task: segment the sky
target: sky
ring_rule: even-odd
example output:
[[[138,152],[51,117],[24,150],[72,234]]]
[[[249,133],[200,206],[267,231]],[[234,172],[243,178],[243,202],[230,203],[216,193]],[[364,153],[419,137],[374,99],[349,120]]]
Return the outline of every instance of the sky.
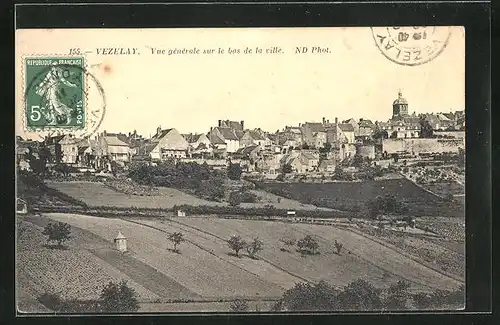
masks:
[[[84,53],[88,69],[102,85],[106,99],[106,111],[98,132],[129,132],[135,130],[146,137],[156,132],[157,127],[178,129],[181,133],[207,132],[219,119],[244,120],[246,128],[259,128],[273,132],[286,126],[312,121],[357,118],[387,121],[392,116],[392,104],[400,90],[408,101],[410,113],[447,112],[465,109],[465,33],[462,27],[453,27],[450,39],[442,53],[430,62],[416,66],[403,66],[387,59],[376,46],[370,28],[262,28],[174,29],[88,29],[18,30],[16,34],[16,87],[17,93],[16,112],[17,134],[28,138],[35,134],[25,131],[22,123],[24,80],[23,60],[25,56],[65,56],[71,48],[80,48]],[[195,48],[202,50],[224,48],[225,54],[152,55],[151,49]],[[96,50],[102,48],[137,48],[138,55],[101,55]],[[278,54],[242,54],[247,47],[255,52],[255,48],[268,49],[278,46],[283,51]],[[88,111],[102,102],[97,92],[90,89],[86,105]],[[295,54],[295,47],[309,47],[309,54]],[[313,47],[329,48],[329,53],[310,53]],[[227,54],[228,48],[240,50],[240,54]],[[96,87],[90,80],[87,87]]]

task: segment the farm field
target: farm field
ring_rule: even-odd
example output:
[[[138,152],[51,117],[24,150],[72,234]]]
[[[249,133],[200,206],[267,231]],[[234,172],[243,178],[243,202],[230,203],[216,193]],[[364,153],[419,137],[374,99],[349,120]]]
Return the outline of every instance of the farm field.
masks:
[[[161,195],[150,196],[129,195],[115,190],[102,183],[92,182],[62,182],[46,181],[47,186],[57,190],[74,198],[84,201],[88,206],[121,207],[150,208],[158,208],[169,209],[177,205],[189,205],[224,206],[228,204],[216,202],[201,199],[176,189],[171,188],[159,187],[158,191]],[[257,196],[262,198],[261,202],[251,203],[242,203],[241,207],[248,208],[263,207],[267,204],[272,204],[279,209],[290,209],[315,210],[319,207],[309,204],[304,204],[295,200],[284,198],[279,199],[276,195],[259,190],[253,191]],[[322,210],[332,210],[327,208],[319,208]]]
[[[455,278],[464,281],[465,275],[465,246],[464,242],[455,241],[445,238],[438,238],[418,235],[412,235],[386,229],[380,230],[371,229],[367,227],[363,227],[360,231],[392,245],[403,251],[421,259],[432,268],[437,269],[446,274],[449,274]],[[419,226],[423,226],[419,221]]]
[[[440,183],[426,184],[422,185],[423,187],[440,196],[445,197],[450,194],[456,196],[464,195],[465,194],[465,190],[464,186],[456,182],[438,182]]]
[[[264,249],[260,254],[264,259],[269,260],[290,272],[313,281],[325,280],[335,285],[343,285],[358,278],[364,278],[377,284],[386,285],[404,278],[412,283],[415,289],[426,290],[435,288],[448,289],[454,289],[459,286],[460,282],[445,276],[406,257],[391,249],[350,231],[329,226],[302,224],[295,224],[261,221],[235,220],[227,220],[216,218],[173,218],[178,222],[215,235],[221,239],[225,239],[234,234],[238,234],[247,239],[258,237],[271,249]],[[279,238],[283,236],[292,236],[298,239],[307,234],[316,237],[320,245],[321,255],[307,257],[311,262],[304,261],[305,257],[301,257],[299,253],[287,253],[280,250]],[[335,238],[344,244],[344,253],[340,256],[332,253]]]
[[[203,200],[175,189],[167,188],[159,188],[160,196],[145,196],[129,195],[116,191],[101,183],[93,182],[58,182],[46,181],[47,186],[60,191],[72,197],[80,199],[90,206],[121,207],[154,208],[162,208],[167,209],[171,208],[175,205],[220,205],[220,203]]]
[[[337,182],[316,184],[306,183],[261,183],[259,186],[263,189],[272,193],[299,201],[304,203],[308,203],[330,208],[342,210],[362,211],[369,199],[379,195],[392,194],[398,199],[407,203],[409,208],[409,214],[424,216],[464,216],[463,208],[459,205],[448,202],[424,190],[405,178],[397,179],[372,180],[359,182]]]
[[[52,292],[67,292],[67,297],[77,297],[81,299],[94,299],[99,292],[96,288],[112,280],[126,279],[137,291],[140,297],[141,311],[147,312],[164,311],[178,312],[185,311],[228,311],[230,299],[240,297],[249,300],[250,309],[269,310],[273,300],[278,299],[285,291],[299,282],[315,282],[324,280],[337,287],[344,286],[356,279],[364,279],[382,288],[403,278],[411,282],[411,291],[432,291],[438,288],[454,290],[462,283],[429,268],[388,247],[351,231],[331,226],[231,219],[222,219],[214,217],[136,218],[123,219],[56,213],[48,213],[41,216],[24,217],[20,224],[21,233],[18,239],[20,282],[20,298],[25,305],[36,302],[32,298],[48,290]],[[41,234],[42,227],[51,221],[68,222],[72,227],[72,238],[68,244],[69,250],[53,250],[43,246],[44,238]],[[264,249],[258,255],[258,259],[250,259],[243,250],[238,258],[233,255],[226,242],[231,235],[241,235],[247,242],[257,237],[264,242]],[[284,251],[279,239],[284,236],[300,239],[308,234],[316,238],[320,246],[318,255],[302,255],[294,250]],[[129,253],[122,254],[113,249],[112,242],[119,230],[127,237]],[[182,232],[186,240],[179,247],[179,254],[171,251],[173,245],[167,238],[171,232]],[[340,241],[345,245],[340,255],[333,253],[334,240]],[[187,302],[178,302],[179,298]]]
[[[73,239],[66,245],[68,249],[55,249],[45,246],[46,239],[41,233],[43,224],[48,222],[41,217],[34,221],[34,217],[28,217],[18,223],[17,252],[17,258],[16,262],[18,285],[17,289],[20,299],[19,308],[23,307],[23,301],[36,301],[37,297],[44,293],[57,293],[67,299],[80,299],[85,300],[98,298],[101,288],[109,282],[114,281],[126,280],[129,284],[138,293],[140,301],[151,301],[157,299],[157,295],[135,282],[129,277],[104,261],[98,258],[88,249],[89,247],[106,249],[110,246],[94,241],[87,246],[85,237],[74,228],[72,233]],[[41,312],[35,309],[19,310],[26,312]]]
[[[205,298],[242,296],[247,297],[279,297],[283,291],[283,288],[244,269],[212,254],[208,251],[188,242],[181,245],[179,254],[170,251],[172,245],[167,238],[168,234],[148,227],[125,221],[120,219],[92,217],[79,215],[59,214],[45,214],[51,219],[68,223],[73,226],[87,230],[109,241],[113,239],[120,230],[128,239],[128,246],[131,255],[138,260],[156,269],[189,290]]]

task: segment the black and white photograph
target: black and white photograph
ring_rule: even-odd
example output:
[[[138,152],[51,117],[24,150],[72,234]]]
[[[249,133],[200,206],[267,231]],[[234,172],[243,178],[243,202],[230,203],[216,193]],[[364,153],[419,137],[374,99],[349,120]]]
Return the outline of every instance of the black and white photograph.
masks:
[[[15,110],[16,194],[15,274],[17,315],[32,315],[168,313],[235,313],[454,311],[465,309],[466,274],[465,169],[466,154],[465,69],[465,28],[458,26],[365,27],[70,29],[17,29],[16,34],[16,106]]]

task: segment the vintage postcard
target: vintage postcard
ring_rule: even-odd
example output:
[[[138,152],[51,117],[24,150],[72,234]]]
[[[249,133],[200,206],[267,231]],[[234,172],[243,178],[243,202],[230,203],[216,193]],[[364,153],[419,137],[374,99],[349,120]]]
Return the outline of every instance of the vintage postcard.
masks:
[[[460,310],[465,306],[465,29],[459,26],[308,28],[47,29],[16,30],[16,294],[18,314],[117,313],[167,312],[174,313],[225,313]]]

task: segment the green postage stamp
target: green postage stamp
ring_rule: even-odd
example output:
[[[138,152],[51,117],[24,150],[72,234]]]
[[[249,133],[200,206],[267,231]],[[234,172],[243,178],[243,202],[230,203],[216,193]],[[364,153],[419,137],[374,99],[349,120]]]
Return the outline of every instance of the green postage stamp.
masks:
[[[27,129],[65,128],[79,129],[85,127],[85,73],[84,58],[80,57],[38,57],[34,58],[25,58],[25,117]]]

